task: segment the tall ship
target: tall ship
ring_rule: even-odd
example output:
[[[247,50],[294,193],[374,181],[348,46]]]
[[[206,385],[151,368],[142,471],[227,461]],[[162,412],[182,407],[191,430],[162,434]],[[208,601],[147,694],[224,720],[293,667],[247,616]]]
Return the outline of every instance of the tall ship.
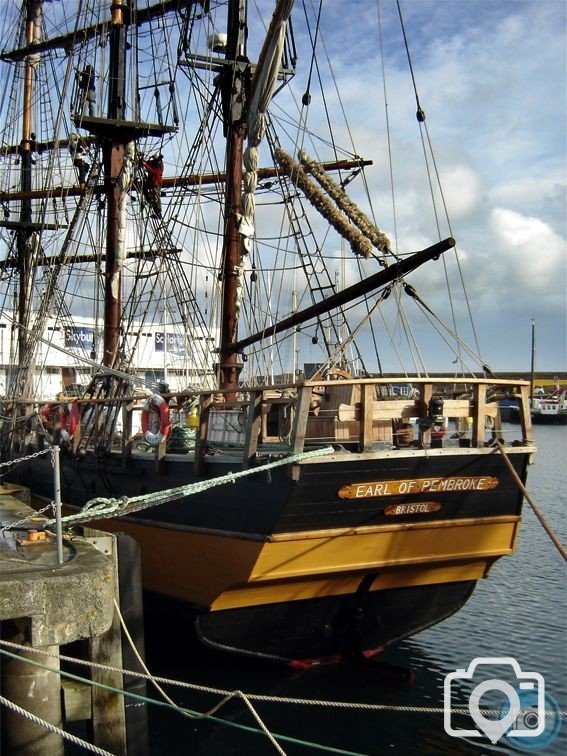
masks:
[[[3,5],[0,170],[1,354],[3,476],[30,487],[38,504],[53,499],[53,449],[59,447],[61,490],[70,525],[86,522],[130,534],[141,546],[144,588],[184,601],[194,610],[191,631],[210,646],[299,665],[354,654],[369,656],[450,616],[462,606],[497,559],[514,551],[523,498],[506,460],[523,482],[534,450],[527,383],[494,377],[482,358],[433,307],[433,298],[445,310],[467,302],[459,271],[459,259],[428,147],[425,170],[407,162],[401,168],[427,180],[423,202],[436,210],[414,218],[415,231],[396,220],[392,156],[373,128],[349,126],[356,86],[342,99],[325,35],[335,3],[306,4],[291,0],[85,0],[79,4],[26,0]],[[503,397],[515,399],[521,423],[504,429],[498,407]],[[431,372],[417,343],[425,332],[428,357],[446,372]],[[353,141],[359,131],[374,154],[360,154]],[[385,180],[381,192],[370,191],[376,169]],[[63,385],[57,395],[45,377],[50,370]],[[418,106],[416,129],[425,134],[425,112]],[[53,360],[54,350],[64,350],[66,362]]]

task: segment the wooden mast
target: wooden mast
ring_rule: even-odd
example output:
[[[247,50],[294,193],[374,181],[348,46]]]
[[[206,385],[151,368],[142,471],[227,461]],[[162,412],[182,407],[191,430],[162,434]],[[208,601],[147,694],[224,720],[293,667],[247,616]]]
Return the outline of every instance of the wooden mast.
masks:
[[[22,369],[18,374],[17,394],[26,395],[29,388],[30,370],[28,348],[29,337],[28,330],[30,322],[35,274],[33,263],[34,245],[34,229],[32,221],[32,199],[24,198],[21,203],[19,222],[20,227],[17,232],[17,263],[19,271],[18,310],[18,359]],[[32,131],[33,127],[32,108],[34,89],[34,73],[39,61],[39,56],[31,54],[26,57],[24,73],[24,91],[22,137],[20,146],[21,160],[21,189],[23,193],[32,192]],[[26,41],[28,46],[39,40],[41,31],[42,7],[42,0],[29,0],[26,4]]]
[[[117,367],[120,336],[122,269],[120,255],[119,222],[119,206],[122,189],[119,180],[124,161],[126,147],[125,138],[121,129],[116,129],[116,138],[105,140],[103,148],[107,213],[104,324],[103,355],[103,364],[107,367]],[[126,86],[126,23],[125,14],[128,8],[125,0],[112,0],[110,30],[110,62],[108,104],[108,120],[121,121],[125,116]]]
[[[241,261],[240,236],[237,225],[236,216],[240,211],[242,188],[242,163],[243,145],[246,128],[246,86],[249,73],[249,65],[246,55],[247,15],[247,0],[230,0],[228,12],[227,33],[228,40],[226,58],[233,64],[225,68],[222,94],[223,98],[224,126],[227,145],[226,191],[222,273],[223,295],[222,299],[219,383],[220,389],[236,389],[242,364],[238,362],[238,355],[228,348],[237,340],[237,322],[238,310],[237,301],[238,269]],[[235,396],[230,394],[225,399],[230,402]]]

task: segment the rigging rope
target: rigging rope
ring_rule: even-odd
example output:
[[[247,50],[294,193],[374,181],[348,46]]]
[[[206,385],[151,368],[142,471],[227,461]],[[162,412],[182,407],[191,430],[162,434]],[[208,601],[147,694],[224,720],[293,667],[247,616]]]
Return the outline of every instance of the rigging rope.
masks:
[[[416,117],[419,124],[423,151],[425,158],[426,167],[436,224],[441,239],[441,234],[433,190],[433,186],[429,162],[427,158],[426,142],[434,172],[437,186],[444,212],[451,236],[454,236],[438,168],[426,121],[425,113],[421,106],[403,19],[399,0],[396,3],[402,32],[416,103]],[[480,354],[480,346],[469,298],[466,289],[460,261],[455,244],[455,255],[460,281],[477,352]],[[457,332],[456,318],[451,290],[448,279],[447,264],[444,257],[443,261],[454,331]],[[460,361],[460,351],[457,357]],[[457,348],[461,347],[459,342]]]
[[[528,502],[542,526],[552,541],[563,558],[567,561],[567,551],[553,531],[551,527],[531,497],[513,466],[501,442],[497,438],[495,442],[502,456],[514,479],[521,491],[523,495]]]
[[[114,498],[99,497],[89,500],[80,512],[62,518],[62,522],[69,524],[76,524],[101,519],[119,516],[156,506],[199,493],[214,487],[234,482],[239,479],[281,466],[297,463],[310,458],[327,455],[333,452],[333,447],[328,446],[321,448],[290,455],[278,460],[261,465],[214,478],[139,496]],[[46,520],[46,526],[55,524],[55,519]]]

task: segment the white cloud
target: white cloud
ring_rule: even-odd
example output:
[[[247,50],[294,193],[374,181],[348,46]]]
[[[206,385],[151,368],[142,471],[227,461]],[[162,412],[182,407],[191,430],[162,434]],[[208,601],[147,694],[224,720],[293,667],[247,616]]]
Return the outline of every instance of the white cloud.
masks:
[[[441,180],[449,214],[452,217],[456,219],[470,214],[476,207],[480,201],[481,185],[482,184],[480,176],[471,167],[464,165],[455,165],[449,169],[446,169],[441,176]]]
[[[505,266],[510,280],[521,287],[524,291],[553,293],[564,278],[565,268],[565,240],[553,231],[549,225],[538,218],[526,216],[512,210],[501,208],[493,208],[491,215],[491,226],[499,243],[498,254]]]

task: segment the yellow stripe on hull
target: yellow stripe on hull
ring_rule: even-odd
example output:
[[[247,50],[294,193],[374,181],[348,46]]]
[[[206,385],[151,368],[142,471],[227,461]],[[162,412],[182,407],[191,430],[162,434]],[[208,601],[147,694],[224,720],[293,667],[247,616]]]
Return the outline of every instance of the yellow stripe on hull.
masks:
[[[355,593],[359,586],[362,576],[358,573],[348,576],[335,576],[325,579],[299,579],[283,583],[276,583],[261,585],[249,584],[241,588],[235,588],[225,591],[212,605],[212,610],[231,609],[249,606],[349,594]],[[474,580],[483,579],[493,559],[472,560],[456,564],[445,564],[415,568],[394,567],[386,569],[378,575],[369,588],[372,591]]]
[[[201,606],[217,610],[353,593],[364,574],[378,573],[370,590],[376,590],[479,579],[484,577],[495,558],[512,552],[520,518],[513,516],[498,517],[387,525],[364,528],[280,534],[264,541],[207,532],[185,531],[138,524],[123,520],[114,522],[112,529],[127,531],[141,546],[144,587]]]
[[[321,574],[321,572],[339,572],[356,570],[365,573],[374,569],[400,565],[424,564],[457,559],[473,559],[477,557],[493,557],[512,552],[519,517],[514,516],[497,517],[385,526],[352,530],[324,532],[280,538],[275,537],[263,549],[250,576],[251,582]]]

